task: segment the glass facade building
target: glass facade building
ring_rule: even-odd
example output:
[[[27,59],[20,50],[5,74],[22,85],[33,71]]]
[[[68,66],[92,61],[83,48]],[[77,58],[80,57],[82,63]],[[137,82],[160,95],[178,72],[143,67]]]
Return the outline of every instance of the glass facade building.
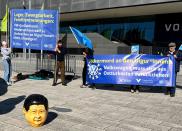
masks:
[[[182,0],[118,0],[0,0],[0,20],[2,20],[5,13],[5,8],[7,4],[10,9],[18,8],[25,9],[54,9],[59,10],[60,16],[60,26],[59,30],[60,34],[71,34],[69,27],[70,25],[78,29],[84,33],[96,33],[103,37],[112,42],[119,43],[125,43],[125,45],[129,46],[136,43],[145,46],[151,46],[166,47],[169,42],[173,41],[182,44],[182,36],[181,38],[182,30],[182,22],[181,18],[182,14]]]
[[[86,21],[78,22],[81,24],[77,24],[73,22],[67,22],[61,23],[61,27],[60,32],[63,33],[70,33],[70,29],[67,27],[72,26],[73,26],[85,33],[92,33],[96,32],[98,33],[109,40],[117,42],[124,42],[128,44],[133,43],[140,43],[151,46],[154,39],[154,33],[155,23],[153,19],[151,18],[142,18],[142,21],[137,18],[127,19],[129,18],[123,19],[125,18],[122,19],[114,19],[114,22],[112,18],[112,20],[106,19],[91,21]]]

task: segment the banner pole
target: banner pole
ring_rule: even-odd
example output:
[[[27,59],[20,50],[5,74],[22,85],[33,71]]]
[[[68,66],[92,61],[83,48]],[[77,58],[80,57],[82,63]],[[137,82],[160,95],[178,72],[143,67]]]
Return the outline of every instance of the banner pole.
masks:
[[[54,72],[53,84],[51,85],[55,85],[57,81],[57,53],[55,53],[55,59]]]
[[[43,50],[41,48],[41,69],[43,69]]]
[[[29,61],[31,64],[31,53],[30,44],[29,47]],[[29,11],[31,8],[31,0],[29,0]]]
[[[26,48],[23,48],[23,58],[26,59]],[[25,0],[23,0],[23,8],[26,9],[25,6]]]
[[[8,6],[9,0],[7,0],[6,9],[7,7],[6,11],[7,9],[7,15],[8,13],[7,20],[7,24],[6,37],[6,43],[7,41],[9,48],[10,46],[10,44],[8,40],[10,39],[8,39],[9,37],[8,33],[9,31],[9,7]]]
[[[44,47],[42,47],[44,43],[42,45],[42,40],[41,42],[41,69],[43,69],[43,49],[42,48]],[[42,4],[41,10],[44,10],[45,6],[45,0],[44,0],[43,5]]]
[[[57,54],[55,49],[55,59],[54,72],[53,85],[56,85],[57,79]],[[59,16],[60,12],[57,12],[57,27],[56,40],[56,45],[59,37]]]

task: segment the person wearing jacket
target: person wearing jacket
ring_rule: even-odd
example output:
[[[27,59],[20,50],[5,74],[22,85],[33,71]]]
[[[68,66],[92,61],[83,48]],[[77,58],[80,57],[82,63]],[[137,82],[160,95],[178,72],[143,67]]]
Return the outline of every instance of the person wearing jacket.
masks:
[[[181,52],[176,50],[176,43],[171,42],[168,46],[169,46],[169,50],[167,54],[167,56],[173,56],[175,59],[175,77],[177,77],[177,74],[180,70],[180,62],[182,59],[182,53]],[[171,97],[174,97],[175,95],[176,87],[167,87],[166,92],[165,94],[168,95],[170,94]],[[175,78],[175,82],[176,84],[176,80]]]
[[[84,66],[82,72],[82,85],[80,85],[80,88],[84,88],[88,86],[86,83],[87,67],[87,63],[86,58],[89,57],[93,57],[93,50],[92,50],[88,48],[84,48],[83,53],[83,58],[84,56],[83,62],[84,60]]]
[[[62,42],[60,39],[57,43],[55,50],[57,57],[57,68],[54,70],[56,70],[56,74],[58,77],[59,69],[61,73],[61,81],[63,86],[67,86],[67,85],[65,81],[65,63],[64,59],[65,61],[64,57],[66,53],[66,48],[63,47]],[[56,76],[56,80],[53,82],[52,86],[56,86],[57,82],[57,78]]]
[[[8,86],[9,85],[10,87],[11,83],[11,79],[10,81],[11,75],[11,59],[10,58],[11,50],[12,49],[8,48],[8,45],[6,41],[2,41],[1,53],[3,57],[2,57],[4,74],[3,78],[6,82]]]

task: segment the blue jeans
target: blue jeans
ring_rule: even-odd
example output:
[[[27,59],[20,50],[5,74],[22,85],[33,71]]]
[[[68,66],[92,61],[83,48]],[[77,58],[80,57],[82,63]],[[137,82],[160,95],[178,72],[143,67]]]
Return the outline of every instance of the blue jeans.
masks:
[[[4,59],[3,62],[4,75],[3,78],[6,82],[10,82],[11,72],[12,74],[11,67],[11,60],[9,59]]]
[[[170,92],[171,94],[175,94],[176,90],[176,83],[177,75],[177,71],[175,74],[175,87],[171,87]]]
[[[173,87],[167,87],[167,92],[169,92],[171,94],[175,94],[176,90],[176,84],[177,72],[175,74],[175,86]]]

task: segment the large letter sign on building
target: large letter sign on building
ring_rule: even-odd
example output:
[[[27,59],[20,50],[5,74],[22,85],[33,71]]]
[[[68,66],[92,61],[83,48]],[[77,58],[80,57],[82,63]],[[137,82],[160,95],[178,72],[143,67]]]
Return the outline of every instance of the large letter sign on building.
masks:
[[[56,39],[58,32],[58,11],[56,10],[30,10],[18,9],[15,9],[11,10],[11,18],[10,29],[11,33],[10,38],[11,47],[14,48],[23,48],[39,50],[54,50],[56,43]]]
[[[168,86],[170,87],[175,86],[175,65],[174,58],[172,57],[168,57],[156,55],[136,54],[133,54],[129,55],[94,55],[94,57],[87,60],[88,71],[87,72],[87,82],[91,84],[91,83],[108,84],[119,84],[136,85],[157,86]]]

